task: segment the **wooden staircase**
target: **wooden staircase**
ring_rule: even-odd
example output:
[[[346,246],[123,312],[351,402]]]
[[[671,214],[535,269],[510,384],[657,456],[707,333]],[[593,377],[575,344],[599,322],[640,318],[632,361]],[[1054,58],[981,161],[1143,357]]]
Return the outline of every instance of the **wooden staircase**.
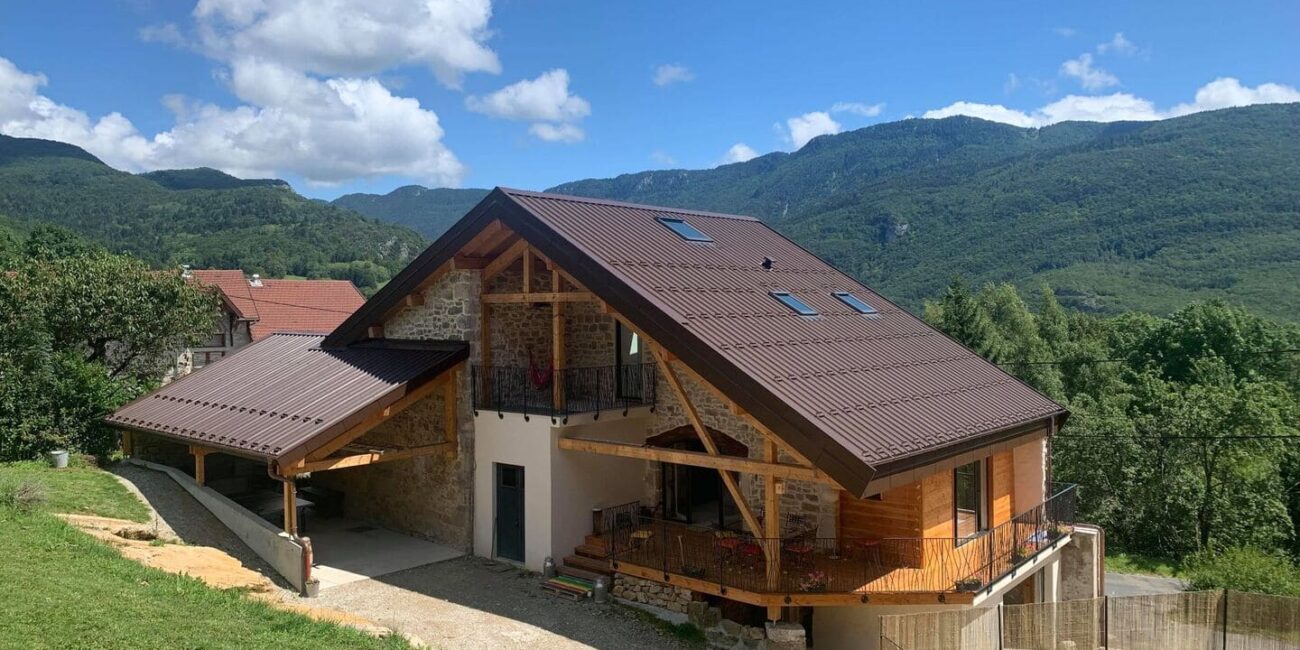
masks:
[[[574,549],[574,553],[563,558],[562,563],[557,568],[558,577],[541,585],[544,590],[576,599],[588,597],[597,579],[604,577],[608,585],[612,585],[612,577],[613,573],[608,556],[608,549],[605,538],[595,535],[588,535],[582,544]]]

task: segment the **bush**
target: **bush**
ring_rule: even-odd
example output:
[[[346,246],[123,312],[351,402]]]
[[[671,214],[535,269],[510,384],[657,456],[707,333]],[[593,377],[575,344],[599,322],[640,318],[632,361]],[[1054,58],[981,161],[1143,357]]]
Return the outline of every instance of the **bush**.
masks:
[[[33,511],[48,501],[45,487],[41,483],[30,480],[21,481],[8,481],[0,482],[0,506],[12,508],[24,513]]]
[[[1247,547],[1237,547],[1218,553],[1206,553],[1193,556],[1187,560],[1183,574],[1191,590],[1225,589],[1285,596],[1300,597],[1300,569],[1285,555]]]

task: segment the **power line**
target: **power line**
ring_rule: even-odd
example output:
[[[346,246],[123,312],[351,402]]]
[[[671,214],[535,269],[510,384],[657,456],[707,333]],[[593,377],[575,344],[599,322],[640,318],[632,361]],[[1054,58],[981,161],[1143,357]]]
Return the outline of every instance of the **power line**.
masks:
[[[1056,436],[1056,440],[1069,439],[1106,439],[1111,440],[1119,438],[1150,440],[1262,440],[1276,439],[1280,440],[1295,439],[1300,439],[1300,434],[1270,435],[1237,434],[1218,436],[1153,435],[1133,434],[1075,434],[1061,433]]]
[[[1069,360],[1033,361],[995,362],[997,366],[1029,366],[1052,365],[1080,365],[1114,363],[1125,363],[1131,361],[1127,358],[1110,358],[1108,359],[1089,359]],[[1237,352],[1241,356],[1257,356],[1273,354],[1291,354],[1300,353],[1300,348],[1286,348],[1269,350]],[[1196,358],[1204,358],[1211,355],[1202,355]]]

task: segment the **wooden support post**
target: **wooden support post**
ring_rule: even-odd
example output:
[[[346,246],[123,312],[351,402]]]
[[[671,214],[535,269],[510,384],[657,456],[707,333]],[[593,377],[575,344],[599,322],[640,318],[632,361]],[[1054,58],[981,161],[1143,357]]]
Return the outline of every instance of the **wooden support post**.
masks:
[[[557,301],[552,303],[552,366],[554,374],[553,381],[553,404],[556,411],[564,412],[565,402],[564,370],[566,363],[564,303]],[[562,292],[562,281],[558,270],[551,269],[552,291],[557,295]]]
[[[448,445],[447,457],[452,458],[458,454],[458,444],[457,399],[459,391],[459,370],[451,370],[452,375],[444,386],[443,399],[444,440]]]
[[[492,310],[491,305],[485,303],[481,305],[480,330],[480,365],[484,372],[489,372],[492,362],[491,335],[491,318]]]
[[[532,293],[533,264],[534,258],[531,248],[526,248],[523,254],[523,270],[522,293]]]
[[[666,352],[661,348],[656,347],[655,356],[661,373],[679,401],[683,411],[692,425],[706,450],[711,455],[716,456],[720,455],[717,445],[708,432],[668,360]],[[747,527],[755,537],[762,538],[763,534],[761,526],[741,491],[734,476],[728,471],[720,469],[719,472],[724,483],[736,504]]]
[[[205,476],[206,456],[210,450],[199,446],[191,445],[188,451],[194,456],[195,468],[195,483],[200,486],[205,486]]]
[[[132,456],[133,452],[133,433],[128,430],[122,430],[120,443],[121,445],[121,453],[126,457]]]
[[[780,621],[782,614],[782,607],[778,605],[776,606],[769,605],[767,608],[767,617],[769,621],[774,622]]]
[[[764,476],[764,535],[767,539],[767,544],[773,547],[767,555],[766,560],[767,576],[769,591],[774,592],[778,591],[781,572],[781,546],[780,498],[778,492],[778,482],[782,479],[772,476]],[[765,437],[763,444],[765,462],[775,464],[777,457],[777,447],[774,441]]]
[[[283,524],[285,532],[292,536],[297,536],[296,487],[294,479],[287,479],[283,482],[284,520]]]

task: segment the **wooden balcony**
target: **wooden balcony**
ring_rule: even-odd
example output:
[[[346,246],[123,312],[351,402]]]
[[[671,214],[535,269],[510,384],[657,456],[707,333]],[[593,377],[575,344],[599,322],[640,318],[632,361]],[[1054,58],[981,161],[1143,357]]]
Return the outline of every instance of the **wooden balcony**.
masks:
[[[604,529],[612,566],[618,572],[671,584],[760,606],[876,604],[967,604],[1024,563],[1060,547],[1074,524],[1075,488],[1067,485],[1044,503],[1014,517],[1002,525],[971,538],[817,538],[809,534],[763,539],[731,531],[718,531],[640,516],[633,508],[612,509],[606,513]]]

